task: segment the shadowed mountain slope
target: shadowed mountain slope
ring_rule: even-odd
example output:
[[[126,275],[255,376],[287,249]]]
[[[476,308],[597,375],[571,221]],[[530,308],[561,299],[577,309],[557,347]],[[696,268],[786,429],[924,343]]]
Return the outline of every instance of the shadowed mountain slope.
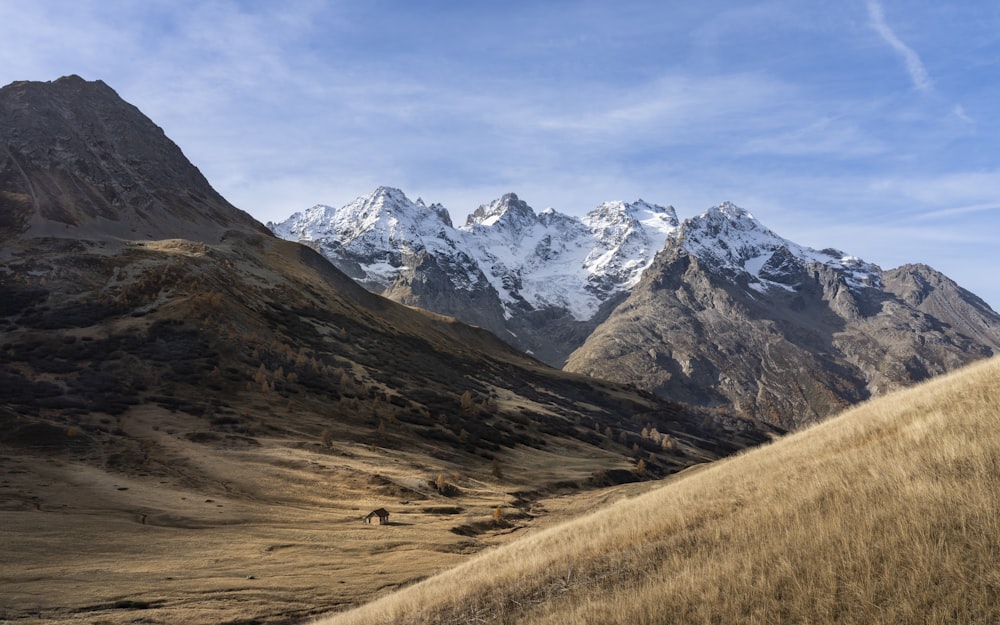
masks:
[[[32,237],[49,236],[96,239],[218,238],[224,230],[235,228],[258,232],[267,231],[249,215],[236,209],[217,193],[160,128],[101,81],[88,82],[74,75],[46,83],[19,81],[0,89],[0,239],[25,232]]]

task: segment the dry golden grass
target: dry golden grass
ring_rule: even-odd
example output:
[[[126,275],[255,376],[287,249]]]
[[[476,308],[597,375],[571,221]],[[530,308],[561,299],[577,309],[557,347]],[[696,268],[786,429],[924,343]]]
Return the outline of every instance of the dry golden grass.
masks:
[[[1000,359],[994,359],[860,407],[774,444],[696,471],[650,493],[613,504],[593,514],[541,532],[483,554],[458,567],[354,611],[320,621],[326,625],[389,623],[631,623],[1000,623]]]
[[[0,623],[38,624],[75,623],[114,625],[137,622],[207,624],[228,623],[293,623],[341,606],[357,606],[385,593],[460,564],[488,546],[509,541],[552,516],[579,515],[592,502],[620,496],[619,491],[591,491],[552,500],[518,501],[510,492],[521,492],[534,476],[545,475],[554,480],[582,480],[596,468],[621,468],[623,461],[611,454],[576,463],[572,453],[501,454],[506,480],[496,480],[485,466],[474,472],[458,464],[433,459],[421,450],[387,450],[365,444],[336,441],[329,447],[293,438],[259,436],[255,445],[192,442],[183,434],[205,426],[202,419],[150,406],[134,408],[125,424],[130,435],[145,442],[149,466],[111,470],[58,453],[44,455],[0,449]],[[381,506],[391,511],[389,526],[363,525],[360,517]],[[430,483],[439,474],[458,488],[453,496],[440,496]],[[494,527],[491,515],[501,505],[506,523]],[[652,484],[648,482],[630,485],[633,490]]]

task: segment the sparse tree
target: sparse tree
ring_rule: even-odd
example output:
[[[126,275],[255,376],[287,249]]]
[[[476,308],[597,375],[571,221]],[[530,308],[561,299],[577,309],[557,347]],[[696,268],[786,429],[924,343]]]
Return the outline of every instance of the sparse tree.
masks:
[[[435,481],[435,485],[437,489],[440,494],[444,494],[447,492],[449,484],[448,485],[447,479],[444,473],[439,473]]]
[[[497,506],[494,510],[492,515],[494,523],[497,525],[503,524],[504,520],[504,516],[503,511],[501,506]]]
[[[503,479],[503,472],[500,464],[498,460],[494,459],[492,462],[491,473],[496,479],[501,480]]]
[[[636,465],[636,472],[640,477],[645,477],[647,473],[647,466],[646,462],[641,458]]]
[[[467,390],[460,396],[460,406],[463,414],[468,415],[474,415],[476,412],[476,406],[472,397],[471,391]]]
[[[340,387],[346,390],[351,390],[354,386],[354,379],[348,372],[344,371],[341,374],[338,382]]]

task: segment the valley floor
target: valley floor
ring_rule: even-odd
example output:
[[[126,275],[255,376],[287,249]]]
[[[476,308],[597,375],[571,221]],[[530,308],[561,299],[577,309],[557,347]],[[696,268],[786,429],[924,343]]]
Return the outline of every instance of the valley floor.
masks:
[[[154,442],[146,471],[110,471],[64,457],[0,453],[0,541],[3,545],[0,573],[0,622],[33,623],[295,623],[315,615],[360,604],[463,562],[473,554],[652,486],[649,482],[608,489],[550,495],[507,492],[512,487],[451,472],[445,479],[456,488],[452,496],[442,497],[431,485],[437,467],[426,466],[427,457],[355,444],[335,444],[329,449],[292,440],[257,438],[253,446],[237,437],[197,445],[156,426],[158,411],[154,409],[129,421],[134,432]],[[574,467],[554,453],[550,467],[538,465],[531,470],[574,477]],[[361,517],[382,506],[391,512],[389,525],[366,525]],[[498,525],[492,515],[499,505],[504,517]]]

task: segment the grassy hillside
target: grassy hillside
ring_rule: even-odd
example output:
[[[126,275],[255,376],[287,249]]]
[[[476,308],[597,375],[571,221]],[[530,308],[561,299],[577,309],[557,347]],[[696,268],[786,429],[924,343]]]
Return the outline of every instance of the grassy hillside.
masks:
[[[323,625],[474,622],[575,624],[594,623],[992,623],[1000,621],[1000,401],[1000,360],[994,359],[853,409],[834,419],[765,447],[682,475],[657,490],[483,554],[461,566],[357,610],[322,621]]]

